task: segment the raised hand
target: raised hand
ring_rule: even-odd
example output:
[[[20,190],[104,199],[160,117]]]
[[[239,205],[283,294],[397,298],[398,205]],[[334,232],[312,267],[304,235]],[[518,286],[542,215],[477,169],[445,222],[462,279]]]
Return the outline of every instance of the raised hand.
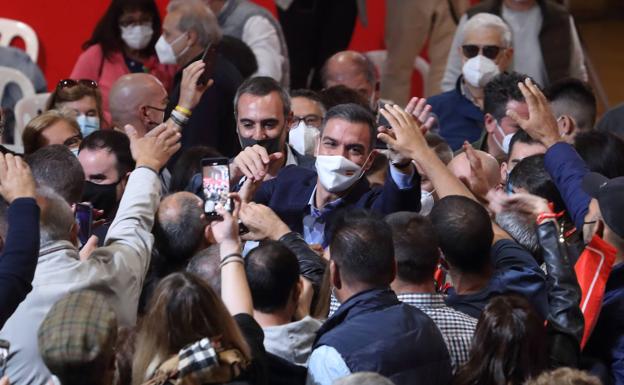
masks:
[[[137,167],[144,166],[151,168],[158,172],[164,167],[172,155],[176,153],[181,147],[180,141],[181,135],[174,127],[168,127],[163,123],[152,130],[143,137],[139,138],[136,129],[131,125],[126,125],[124,129],[130,140],[131,151]]]
[[[426,98],[413,97],[409,102],[405,108],[406,112],[413,115],[422,125],[423,133],[428,132],[434,126],[436,122],[436,118],[431,114],[432,107],[427,102]]]
[[[481,159],[471,145],[466,141],[463,146],[463,147],[470,166],[470,174],[468,178],[460,178],[463,182],[479,200],[484,200],[489,190],[490,183],[488,180],[487,174],[483,166]]]
[[[549,213],[552,211],[546,199],[538,196],[526,193],[516,193],[509,195],[501,191],[493,191],[488,193],[487,197],[491,211],[497,214],[503,211],[511,210],[537,217],[540,213]]]
[[[413,159],[417,161],[421,158],[420,156],[429,150],[427,143],[422,132],[422,125],[409,113],[408,113],[399,106],[386,104],[384,108],[380,109],[380,113],[387,119],[392,128],[392,134],[385,130],[378,134],[378,138],[405,158]]]
[[[277,152],[269,155],[265,148],[257,144],[250,147],[247,147],[238,154],[230,166],[230,172],[233,178],[244,176],[253,180],[259,181],[264,179],[273,163],[278,160],[283,158],[283,153]]]
[[[180,88],[180,95],[178,105],[187,109],[192,110],[199,102],[204,92],[215,82],[211,79],[204,85],[197,85],[198,80],[205,68],[205,64],[201,59],[190,64],[183,70]]]
[[[515,111],[511,110],[506,111],[507,116],[514,120],[534,139],[539,141],[548,148],[562,140],[556,119],[545,96],[533,82],[529,77],[522,83],[517,84],[527,103],[529,111],[529,115],[528,119],[521,118]]]
[[[35,198],[35,182],[29,167],[21,158],[10,154],[0,155],[0,193],[5,200],[10,203],[17,198],[28,197]]]
[[[261,240],[265,239],[278,240],[290,231],[289,227],[268,207],[260,204],[252,203],[247,203],[242,205],[240,212],[240,217],[242,221],[247,227],[249,229],[249,233],[245,234],[244,238],[248,240]]]

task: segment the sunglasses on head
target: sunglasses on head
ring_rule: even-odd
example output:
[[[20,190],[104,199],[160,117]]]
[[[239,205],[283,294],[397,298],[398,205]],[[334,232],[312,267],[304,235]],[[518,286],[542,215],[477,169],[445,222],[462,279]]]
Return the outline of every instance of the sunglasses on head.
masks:
[[[90,88],[97,89],[98,85],[96,81],[88,79],[81,79],[77,80],[71,79],[64,79],[59,81],[57,85],[57,89],[71,88],[80,84],[81,85],[86,86]]]
[[[462,49],[464,56],[468,58],[472,58],[476,56],[481,52],[483,56],[493,60],[497,57],[500,52],[502,48],[498,46],[492,45],[486,45],[482,46],[476,45],[463,45]]]

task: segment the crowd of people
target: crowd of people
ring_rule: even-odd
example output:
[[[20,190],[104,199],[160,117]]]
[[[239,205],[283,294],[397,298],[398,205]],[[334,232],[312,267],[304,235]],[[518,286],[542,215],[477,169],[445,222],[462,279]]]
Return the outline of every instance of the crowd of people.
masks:
[[[23,131],[24,154],[1,147],[0,173],[0,384],[125,385],[157,384],[458,385],[624,384],[624,121],[620,107],[599,121],[573,19],[564,7],[551,0],[487,0],[469,8],[463,1],[387,0],[386,37],[389,57],[382,71],[365,54],[346,50],[357,14],[365,21],[365,7],[355,1],[278,0],[278,17],[248,0],[170,0],[162,21],[154,0],[112,0],[67,79],[59,80],[41,114],[29,121]],[[408,97],[412,61],[428,38],[432,64],[425,97]],[[8,112],[4,108],[0,124],[8,128]],[[77,212],[87,206],[86,222]]]

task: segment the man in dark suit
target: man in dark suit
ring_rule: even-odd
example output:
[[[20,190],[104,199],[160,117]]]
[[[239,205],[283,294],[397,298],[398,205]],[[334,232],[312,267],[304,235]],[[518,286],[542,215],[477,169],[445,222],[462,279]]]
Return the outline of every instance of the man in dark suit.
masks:
[[[238,137],[243,149],[233,160],[230,166],[231,184],[237,183],[243,176],[257,180],[268,180],[275,177],[282,168],[291,165],[299,166],[312,170],[314,169],[314,158],[299,153],[286,142],[290,125],[293,119],[290,96],[286,90],[276,81],[269,77],[255,77],[246,80],[237,90],[234,103]]]
[[[300,233],[308,243],[320,244],[326,246],[328,238],[326,235],[335,214],[341,208],[355,207],[369,209],[384,215],[397,211],[418,211],[420,207],[420,178],[410,159],[397,154],[389,167],[389,176],[382,187],[371,189],[366,179],[362,177],[373,161],[375,156],[374,145],[376,137],[376,129],[373,115],[363,107],[353,104],[344,104],[333,107],[328,111],[321,130],[321,136],[316,151],[315,171],[305,169],[301,167],[286,167],[274,178],[261,184],[252,201],[264,204],[273,209],[292,230]],[[252,175],[253,180],[260,180]],[[394,105],[393,110],[400,108]]]

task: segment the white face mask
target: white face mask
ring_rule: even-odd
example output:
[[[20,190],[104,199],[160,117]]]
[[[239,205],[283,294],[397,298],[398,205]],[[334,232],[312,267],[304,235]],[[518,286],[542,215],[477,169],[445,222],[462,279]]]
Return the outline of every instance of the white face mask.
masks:
[[[496,135],[493,135],[493,138],[496,143],[503,152],[507,155],[509,154],[510,144],[511,140],[513,137],[515,133],[507,134],[506,135],[504,131],[497,121],[496,125],[497,129],[497,130],[502,136],[503,134],[503,139],[502,143],[497,139]]]
[[[96,131],[100,129],[100,121],[98,117],[94,116],[86,116],[83,114],[76,116],[76,120],[80,128],[83,138]]]
[[[354,184],[357,180],[361,178],[364,173],[362,167],[340,155],[317,155],[315,165],[320,183],[326,190],[332,193],[337,193],[345,191]]]
[[[151,23],[145,23],[143,24],[126,26],[121,28],[121,35],[122,39],[129,48],[135,50],[141,50],[145,48],[149,43],[153,35],[153,31]]]
[[[79,147],[73,147],[75,148],[70,148],[70,150],[74,156],[78,157],[79,151]]]
[[[313,156],[317,140],[320,134],[319,129],[315,127],[306,125],[302,119],[297,126],[289,131],[289,144],[300,154]]]
[[[156,53],[161,64],[177,64],[177,58],[185,53],[189,46],[180,52],[177,56],[172,46],[179,41],[182,37],[186,35],[186,31],[172,42],[168,43],[162,34],[155,46]]]
[[[467,60],[463,65],[462,72],[465,80],[474,87],[482,88],[491,80],[500,73],[500,70],[494,61],[482,55],[478,55]]]
[[[419,213],[419,214],[424,216],[429,215],[435,203],[433,194],[434,190],[430,192],[423,190],[421,190],[421,209]]]

